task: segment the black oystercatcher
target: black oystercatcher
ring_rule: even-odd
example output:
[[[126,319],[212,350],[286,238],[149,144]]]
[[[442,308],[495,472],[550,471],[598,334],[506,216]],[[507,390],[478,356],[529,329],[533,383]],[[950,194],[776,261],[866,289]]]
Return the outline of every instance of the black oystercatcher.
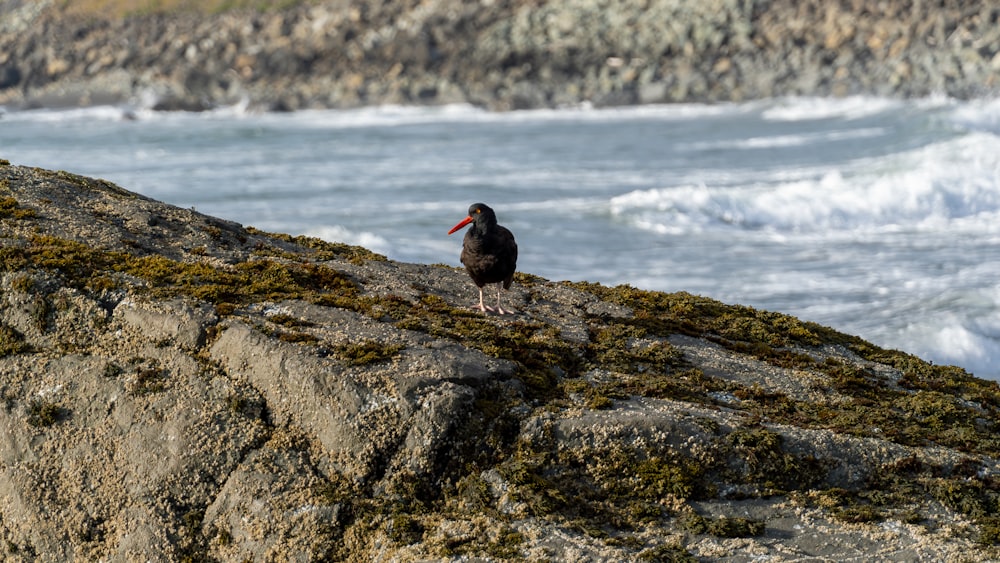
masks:
[[[502,284],[503,289],[509,289],[516,268],[517,246],[513,234],[506,228],[498,224],[494,210],[482,203],[475,203],[469,207],[469,215],[450,230],[449,235],[472,222],[472,227],[466,232],[460,258],[471,278],[479,289],[480,298],[478,306],[473,307],[485,312],[494,311],[499,314],[515,313],[500,306],[501,293],[500,285],[497,286],[497,304],[495,309],[485,305],[483,301],[483,286],[492,283]]]

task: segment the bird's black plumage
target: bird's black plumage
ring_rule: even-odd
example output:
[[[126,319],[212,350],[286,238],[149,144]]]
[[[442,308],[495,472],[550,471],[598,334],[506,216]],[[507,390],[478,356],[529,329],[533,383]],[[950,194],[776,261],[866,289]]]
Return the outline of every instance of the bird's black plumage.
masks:
[[[513,235],[510,230],[498,224],[495,212],[484,203],[476,203],[470,206],[468,217],[451,229],[450,234],[471,223],[472,225],[464,236],[463,247],[460,258],[472,280],[480,290],[480,301],[478,308],[484,311],[493,309],[483,304],[483,286],[494,283],[502,284],[503,289],[509,289],[515,272],[518,249]],[[496,312],[503,314],[511,311],[504,311],[500,305],[500,289],[498,286]]]

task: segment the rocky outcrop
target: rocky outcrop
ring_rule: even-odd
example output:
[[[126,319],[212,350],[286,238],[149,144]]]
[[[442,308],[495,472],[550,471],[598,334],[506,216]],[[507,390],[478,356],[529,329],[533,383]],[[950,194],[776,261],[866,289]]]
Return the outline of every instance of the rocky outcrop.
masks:
[[[939,94],[963,98],[996,95],[1000,86],[1000,9],[993,2],[917,1],[864,2],[767,0],[655,1],[583,0],[552,2],[493,1],[481,2],[399,0],[385,3],[309,2],[280,11],[250,12],[150,14],[110,18],[98,11],[73,11],[74,3],[3,1],[0,25],[0,106],[25,107],[126,102],[166,109],[199,109],[242,102],[266,109],[327,108],[391,103],[412,104],[470,103],[496,109],[550,107],[587,102],[600,106],[643,103],[735,101],[785,95],[841,96],[857,94],[911,97]]]
[[[5,561],[131,560],[308,561],[526,560],[619,561],[800,559],[951,560],[996,558],[1000,496],[1000,387],[952,367],[938,366],[787,316],[692,296],[551,281],[518,273],[509,301],[520,313],[502,317],[470,311],[476,292],[465,273],[454,268],[392,262],[363,248],[261,231],[147,199],[103,181],[0,162],[0,529]]]

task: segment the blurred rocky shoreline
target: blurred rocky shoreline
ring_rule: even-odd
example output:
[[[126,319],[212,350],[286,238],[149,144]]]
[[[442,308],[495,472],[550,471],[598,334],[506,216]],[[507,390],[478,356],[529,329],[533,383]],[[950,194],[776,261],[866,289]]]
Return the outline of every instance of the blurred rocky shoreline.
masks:
[[[962,99],[995,95],[1000,89],[1000,6],[992,2],[838,1],[651,0],[647,1],[575,0],[560,2],[502,0],[474,2],[401,0],[387,3],[316,2],[263,12],[233,11],[209,15],[187,12],[116,17],[65,12],[61,2],[0,0],[0,105],[12,109],[120,104],[160,109],[200,110],[240,103],[263,110],[358,107],[367,105],[467,103],[496,110],[579,105],[610,106],[650,103],[739,101],[779,96],[833,96],[870,95],[896,97],[943,95]]]

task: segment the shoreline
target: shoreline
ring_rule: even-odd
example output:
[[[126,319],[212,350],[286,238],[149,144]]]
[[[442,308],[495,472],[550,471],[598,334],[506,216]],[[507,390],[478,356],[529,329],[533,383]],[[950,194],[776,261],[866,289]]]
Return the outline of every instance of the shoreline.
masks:
[[[499,111],[486,107],[463,102],[436,104],[412,104],[390,103],[344,107],[311,107],[277,110],[252,103],[247,99],[205,108],[168,109],[159,104],[131,99],[103,101],[99,103],[81,105],[65,99],[51,100],[51,104],[26,107],[0,104],[0,117],[31,113],[120,112],[123,119],[138,120],[144,115],[259,115],[276,115],[309,112],[377,113],[381,112],[420,115],[439,115],[444,119],[450,116],[500,114],[519,112],[565,113],[576,112],[584,115],[606,111],[684,111],[678,108],[694,108],[699,109],[758,104],[762,105],[816,101],[835,105],[857,102],[911,103],[938,106],[967,103],[990,103],[1000,100],[1000,96],[966,99],[936,94],[913,98],[902,98],[887,96],[858,94],[841,97],[805,95],[791,95],[740,101],[664,102],[610,106],[599,106],[587,101],[553,107],[533,107]]]

